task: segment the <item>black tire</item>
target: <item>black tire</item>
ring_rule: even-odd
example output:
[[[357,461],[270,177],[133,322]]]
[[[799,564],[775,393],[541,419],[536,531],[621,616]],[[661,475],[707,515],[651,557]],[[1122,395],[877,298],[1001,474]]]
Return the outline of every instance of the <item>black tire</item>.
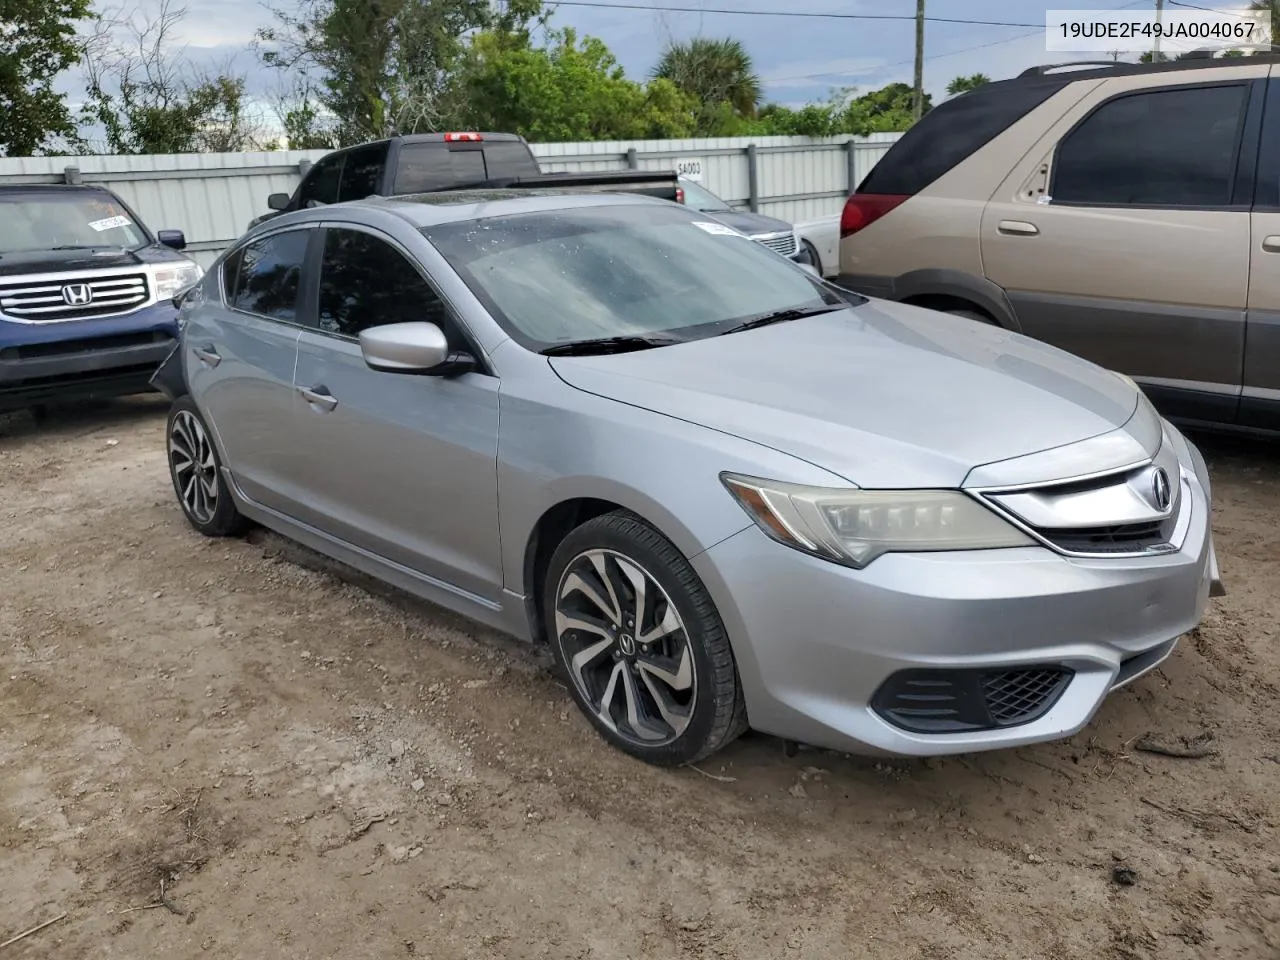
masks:
[[[166,428],[166,453],[175,494],[185,517],[196,530],[208,537],[228,537],[243,533],[249,522],[238,512],[222,474],[219,455],[200,412],[189,396],[183,396],[171,405]],[[192,465],[185,470],[181,467],[186,461]]]
[[[627,511],[616,511],[590,520],[572,531],[553,553],[543,585],[543,618],[555,659],[579,708],[605,740],[632,756],[657,766],[675,766],[696,762],[723,748],[748,729],[745,705],[727,632],[704,585],[681,552],[643,519]],[[625,715],[611,729],[576,678],[567,645],[588,636],[593,644],[603,641],[570,629],[563,638],[557,630],[557,597],[570,570],[581,570],[589,555],[618,556],[645,573],[661,591],[661,597],[646,589],[649,609],[656,620],[659,611],[673,606],[682,628],[670,634],[670,641],[692,658],[692,684],[682,721],[686,726],[668,741],[650,745],[627,733]],[[632,673],[631,688],[642,691],[637,697],[651,708],[656,707],[651,684],[634,661],[620,665]],[[651,659],[648,646],[640,653],[645,611],[637,614],[631,646],[635,659]],[[635,593],[622,577],[614,582],[623,585],[614,606],[621,611],[629,597],[634,609]],[[627,660],[620,647],[600,656],[604,669],[617,670],[617,660]],[[675,728],[649,708],[645,719],[674,732]],[[628,692],[623,690],[624,707]]]
[[[984,312],[976,309],[963,308],[947,309],[946,313],[957,316],[966,318],[985,325],[998,326],[994,318]]]

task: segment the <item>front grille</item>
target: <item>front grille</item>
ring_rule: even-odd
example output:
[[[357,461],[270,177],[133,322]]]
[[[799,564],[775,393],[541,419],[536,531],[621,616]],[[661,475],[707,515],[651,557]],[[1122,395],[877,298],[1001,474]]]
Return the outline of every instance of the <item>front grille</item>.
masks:
[[[162,331],[152,331],[91,338],[81,338],[9,347],[0,349],[0,360],[26,360],[64,356],[114,349],[172,342],[172,336]]]
[[[146,273],[76,276],[53,279],[14,281],[0,283],[0,313],[11,319],[34,323],[88,319],[125,313],[146,303],[150,297]]]
[[[756,238],[758,242],[785,257],[790,257],[795,254],[798,245],[794,233],[790,234],[768,235]]]
[[[1057,666],[1038,666],[1000,671],[978,670],[910,670],[898,672],[884,682],[872,700],[872,708],[894,726],[912,732],[937,734],[1006,728],[1032,722],[1047,713],[1065,690],[1074,674],[1071,670]]]
[[[1169,546],[1169,539],[1177,517],[1172,517],[1163,522],[1147,522],[1078,529],[1041,528],[1036,531],[1056,546],[1068,552],[1098,554],[1112,553],[1127,554],[1142,551],[1155,551]]]

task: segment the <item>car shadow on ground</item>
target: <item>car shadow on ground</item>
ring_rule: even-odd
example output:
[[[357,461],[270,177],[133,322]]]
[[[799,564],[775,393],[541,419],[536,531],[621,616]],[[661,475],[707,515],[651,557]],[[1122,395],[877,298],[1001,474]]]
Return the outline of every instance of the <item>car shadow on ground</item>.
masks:
[[[0,411],[0,442],[43,436],[57,435],[66,437],[89,436],[103,430],[128,428],[141,421],[163,417],[168,411],[170,401],[158,392],[141,395],[103,400],[82,401],[53,404],[41,408]]]

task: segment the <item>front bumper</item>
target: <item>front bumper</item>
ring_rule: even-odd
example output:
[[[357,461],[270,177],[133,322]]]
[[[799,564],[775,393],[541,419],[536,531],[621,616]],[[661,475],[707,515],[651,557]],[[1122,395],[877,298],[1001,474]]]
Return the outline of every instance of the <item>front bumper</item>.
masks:
[[[13,324],[0,320],[0,409],[10,409],[57,399],[110,397],[149,390],[149,379],[171,350],[177,338],[176,309],[169,300],[121,317],[45,324]]]
[[[859,572],[811,557],[775,543],[753,526],[711,548],[692,561],[715,601],[731,637],[752,728],[785,738],[848,752],[908,755],[951,755],[1069,737],[1087,724],[1109,692],[1157,666],[1172,652],[1179,637],[1199,624],[1218,574],[1209,521],[1208,479],[1198,455],[1189,467],[1191,524],[1179,551],[1158,556],[1099,560],[1066,557],[1042,547],[926,554],[888,554]],[[1070,678],[1051,705],[1033,719],[1015,726],[942,733],[916,733],[892,722],[871,706],[884,682],[906,670],[998,672],[1047,667],[1067,672]]]

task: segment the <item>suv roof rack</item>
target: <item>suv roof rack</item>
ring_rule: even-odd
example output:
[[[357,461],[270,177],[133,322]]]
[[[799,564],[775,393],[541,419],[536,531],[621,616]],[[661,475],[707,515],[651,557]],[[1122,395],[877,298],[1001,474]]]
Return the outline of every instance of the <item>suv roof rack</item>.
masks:
[[[1079,77],[1100,77],[1112,74],[1154,73],[1262,63],[1280,63],[1280,56],[1275,52],[1271,52],[1236,58],[1213,57],[1214,50],[1200,49],[1183,53],[1181,59],[1147,63],[1133,63],[1121,61],[1073,61],[1033,66],[1016,75],[1015,79],[1052,77],[1056,79],[1070,80]],[[1064,77],[1059,71],[1068,71]]]
[[[1098,68],[1103,67],[1111,69],[1133,65],[1116,61],[1106,60],[1108,61],[1079,61],[1039,65],[1031,67],[1016,76],[1018,77],[1043,76],[1058,69],[1092,67]]]

